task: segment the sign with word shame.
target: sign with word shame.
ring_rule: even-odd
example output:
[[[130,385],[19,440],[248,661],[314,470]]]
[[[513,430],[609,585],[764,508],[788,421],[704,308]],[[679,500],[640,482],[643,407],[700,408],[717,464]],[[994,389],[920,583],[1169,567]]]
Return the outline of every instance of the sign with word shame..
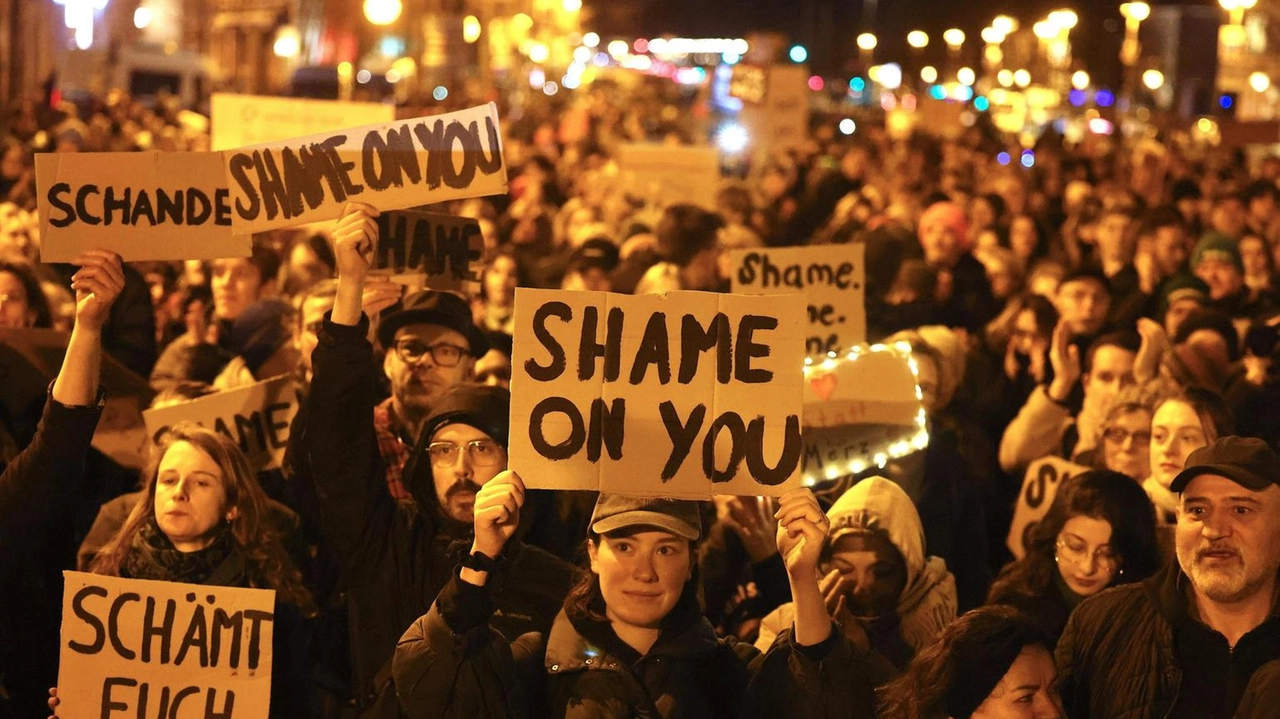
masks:
[[[140,153],[44,153],[36,156],[39,216],[41,223],[41,259],[46,262],[68,262],[88,249],[101,248],[117,252],[125,261],[205,259],[249,256],[252,242],[248,232],[238,237],[232,228],[231,203],[220,155],[208,152],[144,152]]]
[[[382,213],[377,219],[379,237],[371,268],[378,270],[386,270],[396,275],[415,274],[425,276],[425,286],[435,290],[468,292],[478,291],[484,267],[484,240],[478,221],[474,219],[419,211],[391,211]]]
[[[381,125],[358,127],[279,142],[226,150],[222,153],[232,200],[231,219],[237,233],[249,233],[337,218],[346,202],[365,202],[385,211],[457,199],[500,194],[507,191],[507,175],[501,147],[496,106],[490,105]]]
[[[132,579],[65,571],[58,691],[58,716],[64,719],[159,716],[175,719],[216,717],[258,719],[269,715],[275,591]]]
[[[247,386],[220,392],[186,402],[144,411],[143,416],[149,436],[157,443],[168,428],[185,421],[192,421],[204,427],[212,429],[235,441],[246,455],[255,470],[260,471],[280,467],[287,447],[291,423],[299,408],[298,392],[292,375],[284,375]]]
[[[799,293],[807,298],[807,317],[809,330],[806,339],[806,352],[813,357],[826,357],[829,352],[842,353],[866,340],[864,243],[768,249],[737,250],[730,253],[732,291],[736,293],[766,295]]]
[[[690,203],[708,210],[716,209],[715,199],[720,181],[719,151],[711,146],[672,146],[654,143],[620,144],[618,152],[619,180],[627,193],[649,204],[660,206],[682,203]]]
[[[211,137],[212,150],[218,151],[335,131],[348,127],[389,123],[395,121],[395,106],[379,103],[259,96],[224,93],[213,93],[210,103],[212,132]]]
[[[600,292],[521,289],[516,294],[509,466],[531,487],[612,491],[655,496],[706,497],[712,494],[777,495],[798,486],[802,444],[800,429],[804,305],[802,297],[758,297],[697,292],[634,296]]]
[[[1031,463],[1026,472],[1022,488],[1019,494],[1006,544],[1017,560],[1025,555],[1027,542],[1034,527],[1046,515],[1062,482],[1078,474],[1085,472],[1088,468],[1058,457],[1048,456]]]

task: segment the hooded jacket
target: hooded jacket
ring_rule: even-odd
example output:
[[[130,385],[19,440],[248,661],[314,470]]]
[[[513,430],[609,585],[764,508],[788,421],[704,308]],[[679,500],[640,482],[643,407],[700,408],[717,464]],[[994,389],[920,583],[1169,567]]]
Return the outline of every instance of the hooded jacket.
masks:
[[[363,716],[398,716],[399,708],[387,689],[389,662],[401,633],[428,610],[458,562],[471,550],[471,529],[441,515],[429,469],[417,472],[415,458],[422,454],[421,439],[406,465],[405,482],[415,501],[395,500],[389,495],[373,422],[377,372],[368,335],[368,317],[355,326],[337,325],[326,318],[313,358],[314,374],[306,435],[302,443],[309,457],[320,505],[322,531],[339,563],[349,602],[353,675],[358,700],[370,705]],[[504,635],[512,638],[531,631],[547,631],[573,579],[571,565],[539,549],[512,540],[504,552],[509,564],[490,624]]]
[[[915,651],[927,647],[956,616],[957,604],[955,580],[942,558],[927,556],[923,528],[918,512],[904,490],[894,482],[880,477],[871,477],[856,484],[842,495],[828,512],[831,544],[849,532],[869,530],[883,532],[903,557],[907,572],[906,586],[899,597],[896,610],[903,640]],[[794,619],[794,606],[788,602],[764,618],[756,644],[757,648],[768,648],[783,628],[790,627]]]

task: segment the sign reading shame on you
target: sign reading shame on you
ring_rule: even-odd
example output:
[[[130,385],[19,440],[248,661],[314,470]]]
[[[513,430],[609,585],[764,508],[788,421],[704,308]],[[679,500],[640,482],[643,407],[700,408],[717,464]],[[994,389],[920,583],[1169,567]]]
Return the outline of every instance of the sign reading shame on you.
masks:
[[[365,126],[273,143],[237,148],[222,153],[232,200],[232,225],[237,233],[249,233],[337,218],[346,201],[366,202],[384,211],[464,198],[505,193],[508,185],[501,147],[496,106],[491,104],[451,113],[379,125]]]
[[[804,300],[801,296],[761,297],[695,292],[635,296],[604,293],[521,289],[516,294],[511,417],[510,467],[532,488],[587,489],[659,496],[705,497],[710,494],[778,495],[797,486],[803,447],[801,435]]]
[[[44,153],[36,156],[39,216],[41,221],[42,261],[65,262],[92,248],[105,248],[119,253],[125,261],[204,259],[248,256],[252,249],[249,235],[233,236],[230,197],[220,156],[209,152],[144,152],[140,153]]]
[[[269,716],[275,591],[130,579],[67,571],[65,577],[58,685],[58,715],[66,719],[109,717],[165,717],[169,719],[206,719],[210,717],[257,719]]]
[[[732,291],[739,293],[767,295],[801,293],[807,297],[807,317],[809,329],[806,338],[806,351],[810,356],[825,357],[832,351],[840,353],[866,341],[864,243],[802,247],[740,250],[730,253]]]

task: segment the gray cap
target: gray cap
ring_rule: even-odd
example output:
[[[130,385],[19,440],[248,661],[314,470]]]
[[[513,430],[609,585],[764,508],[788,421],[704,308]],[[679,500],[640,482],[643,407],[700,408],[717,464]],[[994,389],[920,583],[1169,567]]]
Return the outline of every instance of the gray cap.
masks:
[[[698,504],[694,501],[649,497],[643,497],[612,493],[601,493],[594,509],[589,529],[596,534],[605,534],[632,527],[644,526],[661,529],[691,541],[697,541],[701,536],[701,521]]]

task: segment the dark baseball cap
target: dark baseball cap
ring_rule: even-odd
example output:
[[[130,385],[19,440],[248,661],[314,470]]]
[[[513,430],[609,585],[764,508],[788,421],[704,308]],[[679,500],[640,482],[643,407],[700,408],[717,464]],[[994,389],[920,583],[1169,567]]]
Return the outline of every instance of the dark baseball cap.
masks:
[[[385,315],[378,327],[378,340],[385,349],[390,347],[399,328],[409,324],[424,323],[444,327],[462,334],[469,343],[471,357],[482,357],[489,349],[488,339],[474,323],[467,301],[452,293],[429,290],[424,290],[408,295],[398,308]]]
[[[1223,437],[1204,447],[1194,450],[1187,459],[1186,468],[1175,477],[1170,487],[1173,492],[1182,493],[1193,478],[1207,474],[1225,477],[1250,490],[1261,491],[1272,485],[1280,484],[1280,456],[1263,440],[1255,438],[1228,436]]]
[[[597,534],[605,534],[632,527],[655,527],[691,541],[697,541],[701,535],[701,522],[698,505],[695,501],[664,498],[644,497],[605,492],[600,494],[590,522],[590,530]]]
[[[449,424],[465,424],[480,430],[505,448],[508,444],[509,430],[510,394],[508,390],[500,387],[463,383],[450,388],[432,407],[432,412],[424,422],[420,432],[421,442],[428,443],[437,431]]]

